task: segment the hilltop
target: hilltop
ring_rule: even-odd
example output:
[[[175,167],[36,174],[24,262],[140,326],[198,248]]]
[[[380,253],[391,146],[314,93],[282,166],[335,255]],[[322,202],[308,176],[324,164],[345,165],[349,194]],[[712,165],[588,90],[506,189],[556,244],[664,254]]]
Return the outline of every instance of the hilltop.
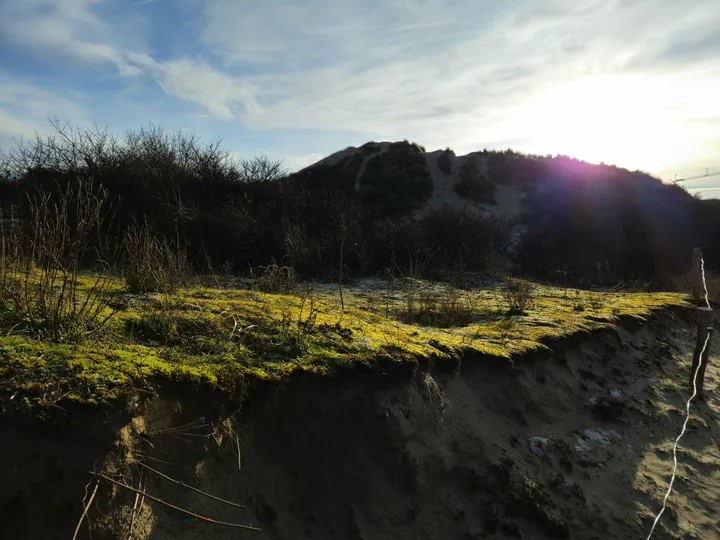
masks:
[[[421,210],[417,216],[447,206],[455,208],[467,206],[482,210],[489,210],[498,215],[513,215],[519,213],[522,207],[523,190],[517,185],[509,185],[506,178],[496,170],[490,173],[493,156],[487,151],[458,156],[450,149],[427,152],[424,147],[413,142],[369,142],[359,147],[350,147],[335,153],[301,170],[299,174],[327,167],[334,173],[343,175],[343,182],[347,173],[353,178],[353,192],[368,199],[407,195],[408,207],[414,204]]]
[[[339,190],[390,215],[403,214],[422,219],[439,212],[472,212],[492,216],[507,223],[499,248],[526,272],[549,279],[571,278],[592,282],[612,283],[619,280],[650,279],[660,286],[668,286],[668,276],[683,273],[692,246],[706,246],[709,258],[715,261],[717,255],[711,238],[718,225],[711,217],[711,202],[699,201],[677,186],[667,184],[648,174],[603,164],[591,164],[565,156],[543,156],[522,154],[512,151],[480,151],[458,156],[450,149],[427,151],[417,143],[403,142],[371,142],[337,152],[298,172],[295,176],[326,189]]]

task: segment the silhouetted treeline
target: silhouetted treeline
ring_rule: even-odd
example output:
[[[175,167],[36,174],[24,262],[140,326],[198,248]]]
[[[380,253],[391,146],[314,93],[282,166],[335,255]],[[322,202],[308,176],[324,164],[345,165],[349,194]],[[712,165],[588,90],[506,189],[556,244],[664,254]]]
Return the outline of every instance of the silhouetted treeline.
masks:
[[[22,219],[35,192],[49,192],[58,198],[71,183],[88,182],[107,190],[106,216],[95,245],[110,259],[131,228],[142,227],[185,248],[195,272],[223,269],[239,274],[273,261],[293,267],[302,278],[335,278],[343,261],[345,275],[361,276],[408,269],[422,260],[430,277],[464,270],[482,272],[512,271],[547,279],[589,283],[636,279],[653,280],[662,287],[667,276],[687,271],[692,246],[703,245],[712,264],[719,260],[717,237],[720,226],[716,204],[696,200],[679,188],[665,185],[648,175],[608,166],[589,165],[572,159],[527,156],[511,152],[488,152],[490,180],[497,183],[511,183],[528,192],[520,220],[527,228],[517,253],[503,254],[509,232],[518,231],[513,222],[467,208],[438,210],[416,220],[410,212],[431,194],[426,176],[420,174],[416,147],[397,167],[383,167],[374,193],[355,193],[352,174],[341,167],[320,167],[288,175],[280,163],[262,157],[235,161],[218,144],[204,145],[191,135],[167,134],[152,125],[119,139],[99,130],[80,132],[55,123],[56,134],[10,148],[0,159],[0,203],[7,217],[11,205]],[[407,169],[413,178],[390,181]],[[397,154],[402,157],[404,145],[398,144]]]
[[[680,187],[666,184],[647,174],[604,165],[592,165],[566,157],[550,158],[514,157],[523,161],[527,170],[533,170],[533,188],[529,190],[524,220],[529,230],[523,245],[522,264],[529,272],[549,277],[566,273],[574,280],[614,282],[621,280],[649,280],[656,286],[665,288],[673,277],[689,271],[693,246],[703,247],[708,261],[716,263],[718,254],[713,236],[720,232],[719,223],[709,219],[712,215],[708,202],[695,199]]]

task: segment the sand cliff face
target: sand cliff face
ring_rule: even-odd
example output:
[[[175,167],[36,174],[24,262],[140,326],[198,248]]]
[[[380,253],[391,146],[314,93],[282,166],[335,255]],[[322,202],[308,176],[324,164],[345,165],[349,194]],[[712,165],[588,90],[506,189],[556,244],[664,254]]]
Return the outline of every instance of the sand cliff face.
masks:
[[[662,315],[645,325],[603,331],[554,343],[551,351],[517,358],[513,363],[486,358],[464,359],[461,368],[431,365],[371,370],[334,379],[300,375],[282,386],[257,390],[236,413],[222,409],[212,396],[162,395],[132,420],[70,417],[65,427],[49,431],[47,426],[3,419],[0,449],[3,465],[0,534],[3,538],[69,538],[82,511],[85,485],[93,478],[64,464],[103,471],[108,476],[175,505],[213,519],[261,528],[260,532],[244,531],[190,517],[102,479],[97,499],[88,516],[93,538],[125,538],[131,529],[133,539],[221,539],[245,536],[261,539],[608,538],[645,537],[670,479],[672,443],[681,426],[693,335],[691,325],[678,313]],[[655,538],[713,538],[720,534],[714,509],[720,488],[717,415],[720,403],[713,397],[693,406],[693,418],[682,446],[676,491]],[[160,476],[149,468],[223,499],[247,506],[245,510],[217,501]],[[712,365],[705,388],[715,387],[718,371]]]

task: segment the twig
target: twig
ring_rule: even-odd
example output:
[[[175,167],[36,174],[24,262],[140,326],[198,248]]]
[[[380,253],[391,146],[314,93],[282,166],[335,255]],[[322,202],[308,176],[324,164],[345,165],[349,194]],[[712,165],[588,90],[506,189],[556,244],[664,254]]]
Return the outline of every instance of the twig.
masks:
[[[137,508],[140,495],[141,494],[137,493],[136,494],[135,500],[132,512],[132,516],[130,524],[126,538],[126,540],[130,540],[132,536],[133,529],[137,514],[136,515],[136,510]]]
[[[138,512],[136,513],[138,506],[138,502],[140,498],[140,494],[136,493],[134,505],[132,511],[132,516],[131,521],[126,538],[126,540],[130,540],[132,536],[134,525]],[[141,477],[138,485],[142,490],[142,470],[141,473]],[[142,508],[142,503],[140,503],[140,508]],[[144,496],[143,499],[144,502]]]
[[[238,454],[238,470],[241,471],[241,449],[239,441],[239,438],[236,434],[235,440],[236,438],[236,442]]]
[[[113,484],[141,495],[153,501],[164,505],[168,507],[190,516],[207,522],[229,527],[255,531],[261,531],[261,529],[247,525],[225,522],[206,517],[174,505],[151,495],[144,491],[125,484],[109,477],[103,474],[79,468],[79,470],[103,479]]]
[[[221,447],[221,441],[216,435],[216,426],[214,425],[211,427],[213,428],[210,433],[214,440],[218,446],[219,447]]]
[[[84,508],[84,510],[82,514],[74,532],[73,540],[76,540],[81,526],[93,501],[98,490],[99,484],[100,484],[99,480],[98,480],[87,504]]]
[[[193,422],[180,426],[158,430],[154,430],[151,435],[164,435],[174,433],[183,433],[190,430],[202,429],[210,426],[210,424],[202,423],[204,424],[197,424],[196,422]]]
[[[246,507],[242,505],[228,501],[213,495],[205,492],[199,489],[184,483],[184,482],[174,479],[166,475],[144,463],[138,461],[138,464],[142,466],[160,476],[176,484],[201,494],[212,499],[241,509],[245,509]]]
[[[174,466],[172,467],[179,465],[176,463],[174,463],[164,460],[151,456],[146,453],[142,452],[139,452],[136,454],[144,459],[152,460],[167,465]]]

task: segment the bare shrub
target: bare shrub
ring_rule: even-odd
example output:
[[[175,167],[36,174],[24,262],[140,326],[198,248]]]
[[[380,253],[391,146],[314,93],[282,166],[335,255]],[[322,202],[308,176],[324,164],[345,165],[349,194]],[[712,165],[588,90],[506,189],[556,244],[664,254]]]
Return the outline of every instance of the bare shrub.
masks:
[[[405,272],[396,264],[397,271],[406,279],[419,281],[424,278],[425,273],[440,249],[434,245],[424,246],[417,243],[412,251],[408,246],[407,251],[407,266]]]
[[[255,285],[261,292],[276,294],[287,294],[291,292],[296,288],[297,280],[293,267],[280,265],[274,260],[269,264],[251,269],[252,276],[256,278]],[[255,276],[256,270],[260,271],[259,276]]]
[[[440,291],[418,289],[411,286],[407,292],[404,309],[400,314],[402,321],[411,324],[419,324],[440,327],[465,326],[474,320],[477,314],[472,296],[469,291],[463,291],[448,287]]]
[[[139,227],[133,226],[127,231],[123,244],[123,273],[128,291],[137,294],[152,292],[172,292],[186,283],[189,273],[189,265],[186,252],[180,244],[179,237],[174,243],[166,238],[154,235],[148,226]]]
[[[54,197],[50,193],[39,192],[29,198],[29,210],[26,221],[18,219],[11,209],[8,220],[0,220],[0,325],[8,333],[26,333],[38,338],[59,341],[78,341],[92,334],[100,333],[117,311],[110,304],[111,281],[106,274],[108,264],[97,252],[95,262],[98,271],[92,276],[81,276],[81,265],[88,254],[91,236],[97,233],[106,216],[105,209],[106,191],[94,185],[90,179],[83,179]],[[9,223],[10,230],[4,230],[4,223]]]
[[[314,299],[306,290],[301,296],[301,302],[297,317],[293,317],[292,312],[288,309],[283,310],[281,324],[281,344],[285,346],[289,351],[296,352],[305,352],[308,348],[308,339],[311,333],[315,331],[319,310]]]
[[[534,304],[534,285],[527,281],[516,278],[507,277],[501,291],[501,298],[504,305],[507,309],[508,314],[519,315],[524,314],[527,310],[532,308]]]

